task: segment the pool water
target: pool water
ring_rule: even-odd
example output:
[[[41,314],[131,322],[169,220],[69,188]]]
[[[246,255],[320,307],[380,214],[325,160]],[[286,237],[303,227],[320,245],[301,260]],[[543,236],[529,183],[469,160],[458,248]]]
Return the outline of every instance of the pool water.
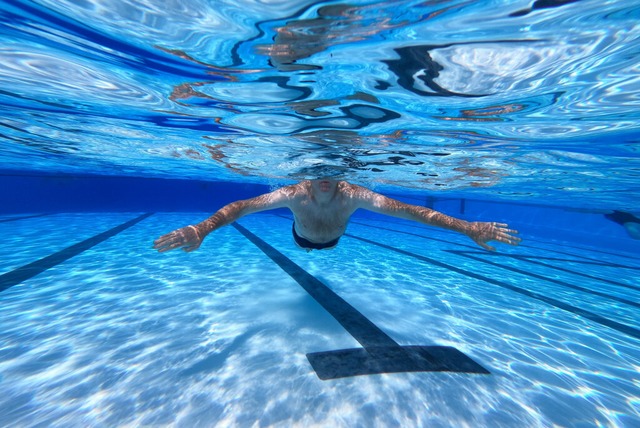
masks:
[[[0,0],[0,323],[0,427],[473,427],[640,427],[640,197],[638,151],[640,141],[639,4],[634,0],[349,0]],[[245,217],[209,236],[198,252],[157,253],[152,240],[179,227],[201,221],[226,204],[320,175],[337,176],[385,195],[469,221],[505,222],[524,238],[519,247],[496,244],[497,252],[487,252],[463,235],[358,211],[336,249],[308,253],[296,247],[291,236],[292,213],[278,210]]]
[[[0,426],[476,426],[637,426],[640,422],[638,387],[640,383],[639,259],[636,252],[568,243],[523,232],[525,240],[520,247],[501,246],[495,254],[483,250],[467,238],[451,232],[378,216],[356,215],[336,249],[308,253],[295,247],[290,233],[291,215],[284,210],[244,217],[238,224],[330,289],[401,346],[452,346],[489,371],[489,375],[443,371],[383,373],[321,380],[306,354],[362,347],[343,325],[290,275],[232,225],[212,233],[197,252],[158,253],[150,248],[153,238],[182,225],[201,221],[208,213],[108,213],[4,215],[0,225],[5,244],[0,251],[0,389]]]
[[[278,0],[174,0],[162,3],[150,0],[0,0],[0,180],[8,173],[184,179],[283,185],[311,176],[310,169],[329,166],[341,170],[347,180],[360,184],[438,193],[472,193],[470,197],[638,213],[638,150],[640,115],[637,61],[640,38],[637,0],[438,0],[354,1]]]

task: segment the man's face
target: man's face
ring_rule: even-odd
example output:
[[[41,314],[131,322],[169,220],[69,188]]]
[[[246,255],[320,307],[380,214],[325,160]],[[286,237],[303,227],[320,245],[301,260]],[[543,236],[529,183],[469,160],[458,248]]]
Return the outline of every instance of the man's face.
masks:
[[[338,181],[329,179],[321,178],[323,179],[311,180],[312,186],[314,191],[320,193],[332,193],[335,191]]]

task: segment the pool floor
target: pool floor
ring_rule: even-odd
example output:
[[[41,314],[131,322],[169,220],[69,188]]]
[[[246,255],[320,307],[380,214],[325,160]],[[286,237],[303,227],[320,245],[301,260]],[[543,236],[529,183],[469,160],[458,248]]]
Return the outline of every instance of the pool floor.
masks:
[[[285,213],[252,215],[209,236],[197,252],[156,253],[152,248],[153,239],[178,227],[199,222],[207,213],[34,214],[0,216],[0,229],[4,242],[0,254],[0,426],[287,426],[376,427],[403,426],[456,427],[640,426],[640,261],[636,254],[558,242],[525,235],[520,247],[499,246],[497,253],[486,252],[462,235],[392,219],[355,217],[335,250],[306,252],[296,248],[291,236],[291,216]],[[378,343],[402,347],[450,347],[487,370],[488,374],[459,372],[457,361],[439,361],[454,371],[387,371],[383,363],[378,374],[360,374],[350,366],[336,378],[322,379],[307,355],[345,350],[372,356]],[[244,230],[258,239],[251,242]]]

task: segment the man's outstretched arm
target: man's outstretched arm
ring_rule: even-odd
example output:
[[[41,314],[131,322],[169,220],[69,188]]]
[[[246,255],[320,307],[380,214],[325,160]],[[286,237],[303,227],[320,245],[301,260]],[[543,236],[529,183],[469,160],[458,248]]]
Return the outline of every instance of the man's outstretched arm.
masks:
[[[232,202],[219,210],[207,219],[195,225],[189,225],[181,228],[162,236],[154,241],[154,248],[160,252],[164,252],[180,248],[187,252],[193,251],[199,248],[205,237],[210,233],[224,226],[232,223],[245,215],[257,212],[289,206],[289,202],[293,196],[294,192],[293,186],[289,186],[254,198]]]
[[[491,251],[495,251],[494,247],[487,245],[488,241],[496,241],[512,245],[518,245],[521,240],[517,235],[518,231],[509,229],[507,224],[491,222],[470,222],[452,217],[428,208],[404,203],[358,186],[355,192],[358,203],[358,207],[379,213],[400,218],[411,220],[465,234],[482,247]]]

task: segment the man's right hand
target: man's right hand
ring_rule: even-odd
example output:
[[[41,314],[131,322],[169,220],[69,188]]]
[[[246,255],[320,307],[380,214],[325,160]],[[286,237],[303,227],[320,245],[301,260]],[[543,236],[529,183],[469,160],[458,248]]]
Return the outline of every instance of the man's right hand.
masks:
[[[189,225],[162,236],[154,241],[154,248],[160,252],[164,252],[176,249],[181,248],[186,252],[190,252],[199,248],[202,242],[203,238],[198,230],[195,226]]]

